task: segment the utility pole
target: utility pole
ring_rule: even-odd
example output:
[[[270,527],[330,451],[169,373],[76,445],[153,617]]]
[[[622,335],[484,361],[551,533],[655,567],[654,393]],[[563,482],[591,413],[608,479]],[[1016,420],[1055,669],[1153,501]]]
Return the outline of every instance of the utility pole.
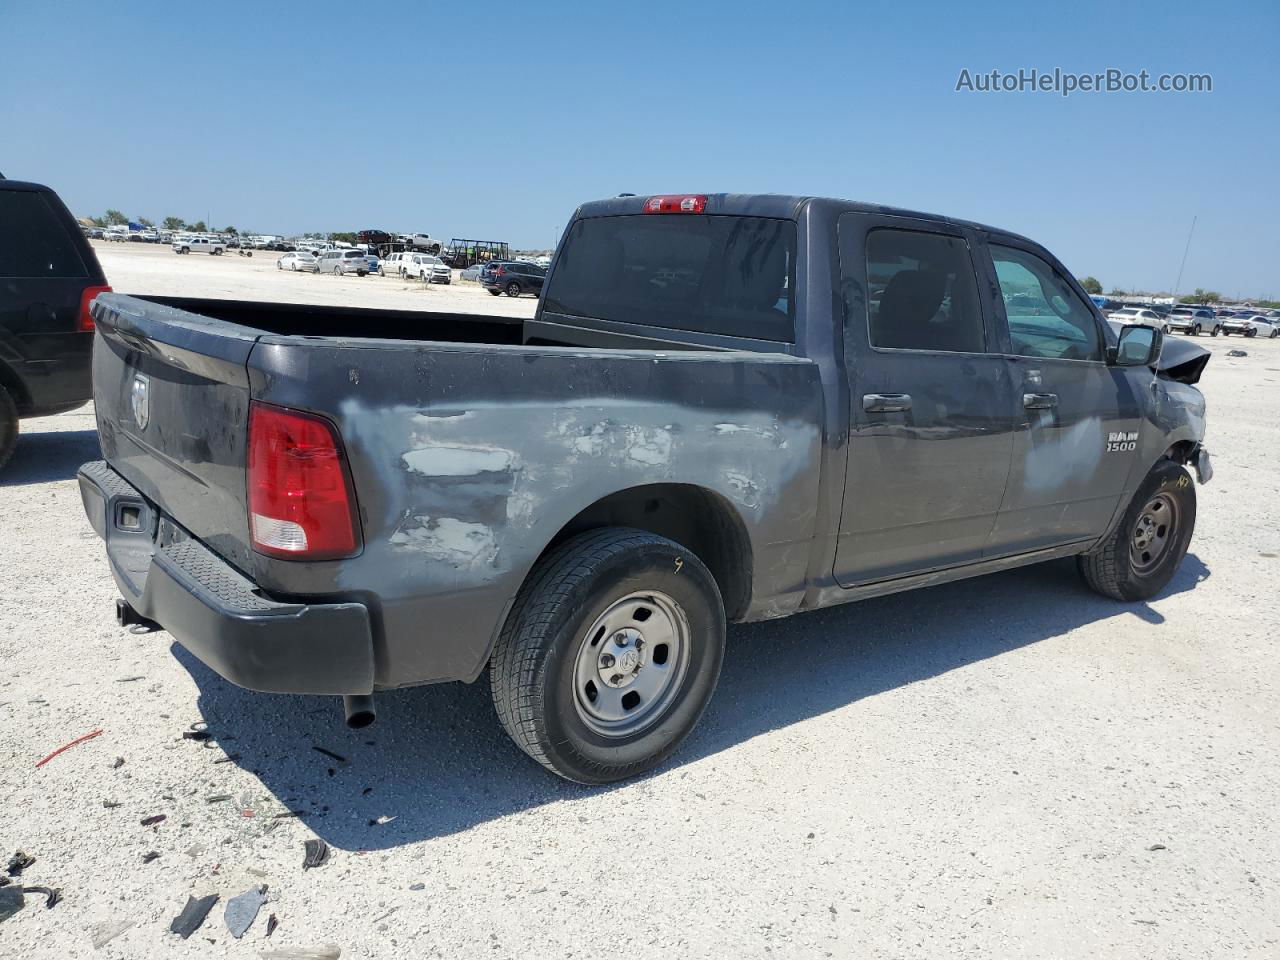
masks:
[[[1194,229],[1198,216],[1194,216],[1190,227],[1182,261],[1179,268],[1177,281],[1172,292],[1176,303],[1177,297],[1177,291],[1180,287],[1182,277]]]

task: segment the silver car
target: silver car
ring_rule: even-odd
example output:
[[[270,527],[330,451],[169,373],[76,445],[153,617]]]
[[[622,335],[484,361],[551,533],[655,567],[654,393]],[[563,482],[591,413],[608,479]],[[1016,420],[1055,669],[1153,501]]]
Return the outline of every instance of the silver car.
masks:
[[[318,259],[311,253],[307,251],[296,251],[285,254],[276,260],[278,269],[299,272],[319,273]]]
[[[345,275],[351,272],[362,277],[369,273],[369,263],[366,255],[362,250],[351,248],[324,251],[319,260],[319,272],[337,275]]]

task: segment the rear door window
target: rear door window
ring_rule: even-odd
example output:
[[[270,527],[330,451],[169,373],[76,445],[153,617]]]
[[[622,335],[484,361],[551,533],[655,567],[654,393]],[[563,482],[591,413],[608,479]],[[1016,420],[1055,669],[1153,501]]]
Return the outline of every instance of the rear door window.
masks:
[[[565,238],[544,302],[544,310],[571,316],[734,337],[783,342],[794,341],[796,228],[793,221],[759,217],[684,215],[629,215],[576,220]]]
[[[985,348],[984,328],[977,295],[976,278],[966,242],[960,237],[898,229],[877,229],[870,232],[866,240],[869,294],[869,336],[872,346],[877,348],[981,353]]]

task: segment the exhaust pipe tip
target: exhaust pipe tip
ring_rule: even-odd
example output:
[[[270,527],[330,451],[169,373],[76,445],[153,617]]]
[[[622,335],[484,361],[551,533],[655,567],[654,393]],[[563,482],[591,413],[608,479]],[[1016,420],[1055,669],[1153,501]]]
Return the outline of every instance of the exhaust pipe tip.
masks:
[[[346,723],[351,729],[362,729],[372,724],[376,718],[376,712],[372,695],[343,695],[343,706]]]

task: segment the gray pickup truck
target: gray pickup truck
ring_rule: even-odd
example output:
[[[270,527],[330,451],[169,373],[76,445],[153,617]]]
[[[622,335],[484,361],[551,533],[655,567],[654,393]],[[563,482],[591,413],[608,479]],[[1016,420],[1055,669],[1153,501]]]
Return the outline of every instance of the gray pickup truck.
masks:
[[[693,727],[713,694],[725,649],[726,623],[766,619],[1075,554],[1088,585],[1123,602],[1151,597],[1167,584],[1188,548],[1197,504],[1189,467],[1208,480],[1204,399],[1195,387],[1208,352],[1140,325],[1113,331],[1062,264],[1031,240],[974,223],[839,200],[756,195],[622,197],[581,206],[566,229],[533,319],[99,295],[93,307],[95,405],[105,461],[85,464],[79,476],[86,514],[107,545],[121,623],[161,625],[221,676],[252,690],[341,695],[353,726],[373,721],[375,691],[488,675],[499,719],[520,748],[562,777],[593,784],[623,779],[663,761]]]

